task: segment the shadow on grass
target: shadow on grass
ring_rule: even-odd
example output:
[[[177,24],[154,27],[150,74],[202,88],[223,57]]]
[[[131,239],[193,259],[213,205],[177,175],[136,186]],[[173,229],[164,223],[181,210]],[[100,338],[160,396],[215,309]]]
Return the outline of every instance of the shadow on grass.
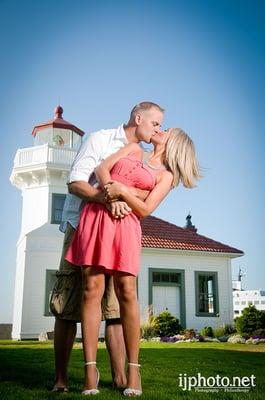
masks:
[[[142,398],[153,399],[166,399],[175,400],[177,396],[182,398],[211,399],[263,399],[265,390],[265,375],[264,354],[232,350],[226,350],[203,348],[142,348],[140,353],[141,371],[145,394]],[[53,387],[54,367],[53,349],[49,348],[3,347],[0,350],[0,392],[3,399],[42,399],[55,398],[46,392]],[[179,386],[179,375],[195,376],[199,373],[206,377],[219,375],[231,377],[236,376],[240,377],[254,375],[257,385],[253,393],[224,393],[212,394],[184,392]],[[83,354],[81,349],[73,349],[69,371],[71,395],[66,395],[68,399],[80,398],[80,392],[83,382]],[[101,375],[100,386],[105,399],[120,398],[120,393],[112,389],[111,376],[107,351],[103,349],[98,349],[98,366]],[[9,387],[13,387],[16,393],[21,395],[12,395]],[[23,391],[27,390],[27,394],[23,398]]]

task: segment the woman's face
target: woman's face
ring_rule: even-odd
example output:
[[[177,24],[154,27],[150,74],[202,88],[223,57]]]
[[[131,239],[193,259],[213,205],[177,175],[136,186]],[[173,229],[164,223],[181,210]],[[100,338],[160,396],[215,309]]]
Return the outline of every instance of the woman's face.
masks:
[[[162,146],[162,145],[166,146],[166,144],[170,135],[170,127],[169,129],[162,131],[160,131],[154,134],[151,138],[151,142],[154,146],[158,145]]]

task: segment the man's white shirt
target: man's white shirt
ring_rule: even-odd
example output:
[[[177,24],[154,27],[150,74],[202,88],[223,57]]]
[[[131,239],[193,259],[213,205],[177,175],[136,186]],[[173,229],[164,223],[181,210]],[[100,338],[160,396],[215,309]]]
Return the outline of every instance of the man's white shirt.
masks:
[[[90,184],[95,185],[96,181],[94,173],[95,168],[106,158],[120,149],[125,146],[128,142],[123,126],[121,125],[115,129],[106,129],[91,133],[81,146],[72,164],[68,182],[81,181],[89,182]],[[68,221],[75,229],[79,222],[80,214],[83,207],[84,203],[79,197],[71,194],[67,194],[62,214],[62,221],[59,228],[63,233],[65,232]]]

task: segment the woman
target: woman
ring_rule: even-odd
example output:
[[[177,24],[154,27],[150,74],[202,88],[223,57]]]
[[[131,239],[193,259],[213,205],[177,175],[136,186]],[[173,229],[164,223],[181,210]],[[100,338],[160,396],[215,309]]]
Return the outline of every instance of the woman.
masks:
[[[180,180],[185,187],[192,188],[195,180],[200,178],[193,143],[186,133],[176,127],[153,135],[151,141],[154,146],[154,150],[147,159],[143,161],[143,151],[138,144],[134,143],[129,144],[102,162],[95,171],[99,184],[105,189],[106,201],[110,202],[118,198],[123,199],[133,211],[123,219],[115,219],[107,210],[105,206],[97,203],[90,203],[85,206],[82,212],[79,225],[65,259],[74,264],[82,266],[84,289],[82,317],[82,327],[86,372],[85,389],[82,394],[98,394],[98,385],[99,375],[96,365],[96,357],[99,327],[101,318],[101,301],[104,291],[104,273],[110,273],[114,275],[114,284],[120,307],[121,320],[123,327],[128,364],[127,387],[124,391],[124,396],[140,396],[142,392],[138,361],[140,332],[140,321],[136,290],[136,277],[139,272],[141,244],[141,230],[139,218],[145,217],[152,213],[172,188],[178,185]],[[140,200],[127,189],[131,186],[150,191],[145,201]]]

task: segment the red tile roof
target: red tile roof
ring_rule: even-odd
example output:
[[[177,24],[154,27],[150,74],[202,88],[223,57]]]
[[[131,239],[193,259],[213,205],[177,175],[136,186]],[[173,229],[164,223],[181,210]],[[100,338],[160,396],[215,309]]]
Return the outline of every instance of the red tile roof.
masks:
[[[201,235],[197,234],[196,229],[186,228],[182,228],[153,216],[149,216],[141,221],[142,231],[142,246],[149,248],[175,249],[178,250],[187,250],[211,252],[222,253],[229,253],[243,255],[243,251],[237,249],[211,239]]]

